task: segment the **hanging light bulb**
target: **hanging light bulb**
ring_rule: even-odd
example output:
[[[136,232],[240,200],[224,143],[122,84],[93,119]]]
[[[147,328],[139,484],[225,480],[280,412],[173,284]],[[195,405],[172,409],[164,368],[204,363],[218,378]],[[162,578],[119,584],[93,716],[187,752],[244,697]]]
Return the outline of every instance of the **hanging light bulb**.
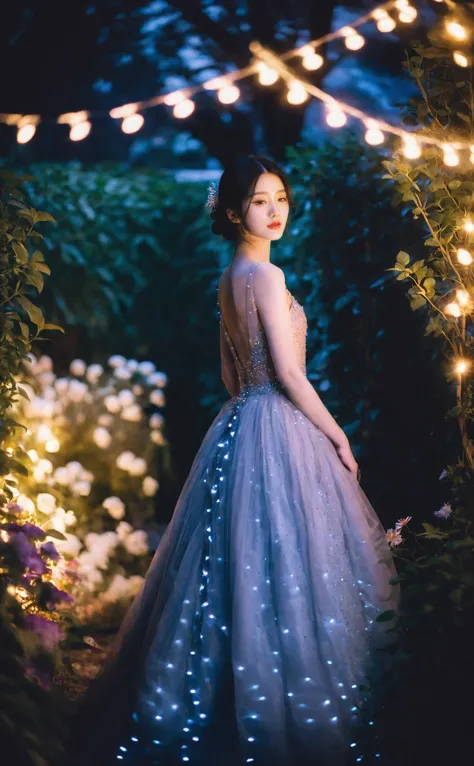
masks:
[[[300,81],[294,80],[291,84],[288,90],[287,95],[287,99],[289,104],[295,105],[299,105],[303,103],[307,100],[308,96],[307,92],[303,85]]]
[[[365,135],[365,139],[368,144],[373,146],[379,145],[383,143],[385,139],[383,132],[381,131],[377,122],[373,120],[367,120],[365,124],[367,129]]]
[[[229,81],[225,77],[219,76],[220,77],[215,77],[203,83],[203,87],[207,90],[218,90],[229,85]]]
[[[474,224],[472,220],[467,218],[464,224],[464,230],[469,233],[470,233],[474,232]]]
[[[345,38],[345,44],[348,49],[356,51],[363,47],[365,40],[363,36],[356,32],[356,30],[351,27],[347,26],[341,29],[341,33]]]
[[[79,141],[85,139],[89,134],[91,130],[91,123],[88,121],[83,121],[76,124],[71,125],[70,130],[69,137],[71,141]]]
[[[258,78],[261,85],[268,86],[272,85],[279,79],[279,75],[278,71],[269,67],[264,63],[260,62],[258,73]]]
[[[400,10],[402,10],[407,7],[409,6],[409,0],[396,0],[395,5],[396,8]]]
[[[136,113],[138,107],[138,103],[130,103],[114,108],[108,112],[110,116],[115,119],[123,119],[127,117]]]
[[[374,19],[379,20],[383,19],[388,17],[388,13],[384,10],[385,9],[377,8],[371,14]]]
[[[384,17],[377,21],[377,27],[380,32],[384,33],[388,33],[394,30],[396,26],[396,23],[394,19],[388,15]]]
[[[421,147],[418,141],[412,136],[406,133],[403,137],[402,147],[402,151],[404,155],[407,159],[418,159],[421,155]]]
[[[409,23],[413,22],[416,18],[418,14],[417,10],[414,7],[407,4],[407,6],[403,8],[399,14],[399,20],[403,23]]]
[[[309,71],[314,71],[322,67],[324,63],[324,58],[319,54],[313,51],[314,52],[309,53],[303,58],[302,63],[305,69]]]
[[[173,115],[175,118],[182,119],[186,118],[192,114],[195,110],[195,106],[194,102],[190,99],[185,99],[174,106],[173,111]]]
[[[458,165],[460,161],[459,154],[448,144],[443,144],[443,161],[446,166],[450,167],[454,167]]]
[[[446,29],[448,33],[452,37],[457,40],[462,41],[467,39],[467,32],[465,28],[459,23],[454,21],[446,21]]]
[[[465,68],[469,66],[469,60],[468,58],[463,52],[459,51],[454,51],[453,54],[453,58],[455,62],[458,66],[463,67]]]
[[[345,125],[347,121],[347,116],[337,103],[333,105],[326,105],[327,110],[326,117],[326,122],[330,127],[337,128],[341,127]]]
[[[456,292],[458,303],[462,306],[467,306],[470,302],[470,295],[468,291],[462,289],[458,289]]]
[[[450,302],[452,303],[447,304],[445,308],[445,312],[457,318],[462,314],[461,309],[459,305],[455,302]]]
[[[472,256],[469,251],[463,248],[461,248],[457,250],[457,258],[459,262],[460,263],[467,266],[471,264],[473,260]]]
[[[136,113],[128,116],[123,119],[121,127],[122,131],[127,134],[132,134],[140,130],[144,123],[144,119],[143,115]]]
[[[218,98],[221,103],[226,104],[231,104],[238,100],[240,96],[240,91],[238,87],[234,85],[226,85],[218,90]]]
[[[456,373],[460,375],[464,374],[467,370],[469,366],[468,362],[463,359],[461,359],[457,361],[455,368]]]
[[[26,124],[18,128],[17,133],[17,143],[22,144],[26,144],[32,139],[35,134],[36,130],[36,126],[32,124]]]

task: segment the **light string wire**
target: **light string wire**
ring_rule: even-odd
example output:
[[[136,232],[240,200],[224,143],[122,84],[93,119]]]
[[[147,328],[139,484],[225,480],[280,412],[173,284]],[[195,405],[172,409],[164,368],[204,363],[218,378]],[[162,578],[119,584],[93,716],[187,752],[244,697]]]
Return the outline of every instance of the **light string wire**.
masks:
[[[36,114],[24,114],[0,113],[0,122],[17,127],[18,132],[22,131],[20,143],[27,143],[34,135],[37,125],[46,123],[69,124],[71,140],[81,140],[87,136],[91,129],[90,119],[110,115],[113,119],[123,119],[122,128],[126,133],[134,133],[142,127],[145,118],[138,112],[163,104],[170,106],[185,106],[174,116],[181,117],[189,116],[194,109],[194,105],[186,107],[189,102],[190,97],[205,90],[215,90],[231,86],[236,82],[257,73],[261,67],[261,62],[252,62],[244,68],[217,76],[197,85],[191,85],[144,100],[119,106],[107,111],[103,110],[83,110],[61,114],[58,118],[44,118]],[[325,61],[313,50],[335,39],[356,40],[355,47],[348,49],[354,52],[364,45],[365,39],[356,33],[356,29],[367,22],[375,21],[379,24],[388,18],[394,26],[380,31],[392,31],[397,25],[387,11],[398,10],[402,22],[409,23],[416,18],[417,12],[408,0],[390,0],[351,22],[351,26],[346,25],[334,31],[281,54],[280,59],[284,60],[306,52],[321,60],[307,68],[318,69]],[[222,103],[232,103],[239,97],[238,88],[231,99]],[[439,0],[449,4],[450,0]]]

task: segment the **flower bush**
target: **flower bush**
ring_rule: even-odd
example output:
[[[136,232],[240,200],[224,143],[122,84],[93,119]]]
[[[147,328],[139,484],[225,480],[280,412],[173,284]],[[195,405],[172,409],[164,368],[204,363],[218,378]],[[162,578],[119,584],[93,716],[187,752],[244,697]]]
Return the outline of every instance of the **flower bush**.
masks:
[[[31,461],[30,476],[22,477],[14,493],[16,502],[36,514],[37,523],[47,532],[52,527],[64,535],[56,544],[63,558],[54,563],[54,574],[74,598],[74,619],[85,623],[95,618],[117,621],[123,609],[140,587],[149,562],[150,536],[158,534],[153,524],[155,501],[159,486],[156,470],[157,451],[166,449],[167,441],[163,433],[164,418],[160,411],[165,405],[166,376],[149,361],[140,362],[117,355],[109,357],[106,370],[101,364],[87,364],[81,359],[72,360],[67,377],[56,377],[51,357],[30,355],[26,361],[22,387],[28,398],[19,399],[15,405],[15,415],[29,427],[21,438],[21,446]],[[64,571],[74,568],[75,578],[67,578]]]

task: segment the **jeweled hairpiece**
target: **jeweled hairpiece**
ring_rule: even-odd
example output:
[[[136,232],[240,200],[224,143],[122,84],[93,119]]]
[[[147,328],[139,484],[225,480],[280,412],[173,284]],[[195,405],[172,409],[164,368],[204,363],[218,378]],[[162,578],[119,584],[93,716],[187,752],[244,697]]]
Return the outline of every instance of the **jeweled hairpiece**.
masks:
[[[208,208],[212,211],[216,209],[218,200],[218,193],[217,191],[218,187],[216,182],[212,182],[208,188],[208,195],[206,205],[207,209]]]

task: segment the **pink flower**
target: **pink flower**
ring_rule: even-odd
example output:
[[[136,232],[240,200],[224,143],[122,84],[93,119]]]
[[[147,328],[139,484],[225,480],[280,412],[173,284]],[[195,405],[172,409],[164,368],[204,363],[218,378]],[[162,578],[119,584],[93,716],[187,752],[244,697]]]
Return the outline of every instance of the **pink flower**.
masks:
[[[409,517],[399,519],[396,523],[395,526],[395,530],[400,530],[405,526],[412,520],[412,516],[407,516]]]
[[[391,547],[398,545],[404,541],[398,529],[390,529],[386,531],[386,538],[389,545]]]

